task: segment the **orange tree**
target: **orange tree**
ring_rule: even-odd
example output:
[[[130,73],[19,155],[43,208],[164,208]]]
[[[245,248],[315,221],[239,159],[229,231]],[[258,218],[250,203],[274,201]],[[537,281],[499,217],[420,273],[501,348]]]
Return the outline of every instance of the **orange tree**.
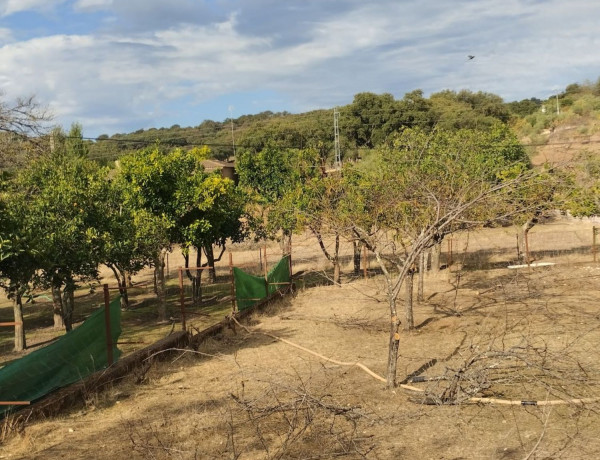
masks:
[[[221,177],[219,172],[208,174],[201,163],[209,153],[208,148],[194,149],[187,151],[181,149],[165,150],[158,145],[129,154],[121,159],[117,180],[121,182],[125,191],[125,201],[138,219],[142,217],[141,211],[145,212],[140,229],[145,229],[143,234],[152,234],[149,223],[153,221],[159,223],[164,232],[155,233],[153,237],[159,237],[157,244],[153,244],[154,254],[151,262],[155,269],[155,278],[157,282],[157,294],[160,302],[158,314],[160,320],[166,319],[166,299],[164,266],[166,252],[175,244],[179,244],[189,267],[189,248],[196,248],[198,257],[203,250],[210,264],[219,258],[213,255],[213,245],[220,246],[223,254],[226,239],[237,240],[243,238],[244,232],[241,220],[244,198],[231,180]],[[188,271],[188,276],[192,279],[195,295],[200,293],[200,270],[195,275]],[[202,264],[198,258],[195,265]]]
[[[397,304],[403,283],[412,281],[411,274],[422,252],[430,248],[452,232],[500,222],[505,223],[536,206],[535,195],[528,192],[539,182],[539,174],[531,170],[524,151],[515,138],[504,125],[496,125],[487,131],[459,130],[450,132],[435,130],[429,133],[419,129],[407,129],[397,134],[393,142],[378,150],[375,166],[363,171],[359,165],[349,167],[344,173],[347,198],[338,209],[335,219],[337,228],[344,228],[348,238],[357,238],[374,254],[384,277],[391,321],[390,325],[387,376],[388,387],[395,387],[401,320]],[[404,329],[413,328],[412,302],[408,302],[405,309]]]
[[[95,279],[98,273],[98,266],[102,261],[102,246],[101,229],[105,220],[104,204],[107,198],[108,186],[106,179],[106,170],[86,158],[58,149],[52,155],[38,159],[19,172],[14,182],[14,191],[11,198],[15,215],[20,227],[19,233],[25,241],[24,246],[26,253],[35,254],[37,284],[51,287],[54,306],[55,327],[65,326],[67,332],[72,328],[74,305],[74,292],[79,281]]]
[[[318,151],[314,149],[292,149],[280,147],[272,142],[257,152],[247,149],[241,151],[237,160],[237,169],[240,179],[240,185],[246,192],[249,199],[248,204],[251,221],[251,227],[257,238],[278,238],[282,244],[283,252],[288,251],[292,233],[300,228],[301,224],[298,213],[298,200],[304,192],[305,185],[313,179],[321,175],[321,164]]]

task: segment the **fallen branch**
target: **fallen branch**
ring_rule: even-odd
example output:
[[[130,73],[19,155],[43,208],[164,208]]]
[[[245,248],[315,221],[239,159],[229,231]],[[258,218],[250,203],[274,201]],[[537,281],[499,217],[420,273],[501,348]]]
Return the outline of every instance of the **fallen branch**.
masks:
[[[464,402],[483,404],[492,404],[517,406],[552,406],[574,404],[586,404],[600,401],[600,398],[578,398],[551,400],[536,401],[528,400],[506,400],[497,398],[483,397],[469,397]],[[266,336],[282,342],[301,350],[326,361],[339,365],[348,366],[356,366],[374,378],[385,383],[386,379],[380,376],[372,371],[360,362],[347,362],[339,361],[329,358],[309,349],[292,342],[269,333],[257,331],[252,331],[241,324],[233,316],[229,318],[249,334],[258,334]],[[424,394],[425,390],[410,385],[400,384],[399,387],[410,391]],[[412,398],[413,402],[430,405],[439,405],[432,397],[417,401]]]

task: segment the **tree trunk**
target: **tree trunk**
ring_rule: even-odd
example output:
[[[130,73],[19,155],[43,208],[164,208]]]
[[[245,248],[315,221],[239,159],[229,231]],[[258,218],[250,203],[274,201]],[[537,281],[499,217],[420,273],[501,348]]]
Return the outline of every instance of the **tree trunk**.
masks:
[[[391,316],[390,327],[390,331],[387,368],[386,377],[388,390],[396,386],[397,362],[400,336],[399,331],[401,322],[397,316],[395,299],[392,295],[388,295]]]
[[[120,303],[121,309],[128,309],[129,307],[129,302],[127,286],[127,280],[126,275],[125,275],[122,282],[119,285],[120,299]]]
[[[216,274],[215,262],[214,251],[212,244],[211,245],[207,245],[204,249],[207,260],[207,262],[209,269],[209,282],[215,285],[217,281]]]
[[[335,284],[341,287],[341,270],[339,260],[338,261],[337,259],[333,261],[334,269],[334,274],[333,276],[334,280],[334,284]]]
[[[341,269],[340,265],[339,256],[340,238],[339,234],[336,234],[335,239],[335,252],[331,260],[334,268],[334,284],[335,284],[341,287]]]
[[[127,282],[128,272],[120,269],[112,265],[108,265],[112,270],[118,285],[120,296],[120,303],[121,309],[125,309],[129,308],[129,302],[127,288]]]
[[[522,258],[525,263],[530,263],[532,260],[531,256],[529,252],[529,245],[527,244],[527,240],[529,231],[533,228],[538,221],[537,216],[534,216],[529,219],[520,227],[519,232],[519,237],[520,253]]]
[[[65,325],[63,318],[63,311],[61,290],[62,284],[59,280],[54,280],[51,289],[52,293],[53,305],[53,309],[54,329],[62,329]]]
[[[128,271],[124,271],[123,273],[124,277],[126,280],[126,288],[133,288],[132,277],[131,273]]]
[[[14,323],[22,323],[15,325],[14,351],[19,352],[23,351],[26,347],[25,330],[23,320],[23,310],[21,294],[18,288],[13,297],[13,301]]]
[[[154,269],[155,276],[157,297],[159,302],[158,307],[158,321],[162,322],[167,320],[167,315],[166,291],[165,284],[165,257],[166,251],[162,249],[157,255],[155,262],[155,271]]]
[[[441,246],[441,242],[437,242],[432,248],[431,253],[431,271],[437,274],[440,270],[440,264]]]
[[[420,302],[424,301],[424,276],[426,263],[425,262],[426,253],[424,250],[419,256],[418,279],[418,287],[417,300]]]
[[[72,330],[73,325],[74,303],[74,296],[75,284],[73,279],[69,278],[65,283],[65,287],[63,291],[63,319],[66,331],[68,332]]]
[[[282,256],[285,256],[291,253],[292,236],[291,233],[288,233],[284,232],[280,243],[280,247],[282,252]]]
[[[125,271],[120,271],[120,277],[117,277],[118,284],[120,296],[120,303],[121,309],[129,309],[128,286],[128,277],[130,281],[129,273]]]
[[[355,276],[360,276],[361,268],[361,257],[362,245],[359,241],[355,240],[353,242],[353,258],[354,270],[353,272]]]
[[[203,270],[197,269],[192,283],[193,289],[193,305],[199,305],[202,301],[202,286],[201,281]],[[201,254],[202,256],[201,248],[197,248],[196,267],[201,267],[202,262],[201,261]]]
[[[191,281],[192,285],[192,302],[193,306],[198,306],[202,301],[202,291],[201,278],[203,270],[195,270],[194,274],[192,274],[192,270],[189,269],[190,266],[189,261],[189,251],[187,254],[183,254],[185,263],[186,273],[187,278]],[[196,261],[195,266],[200,267],[202,262],[201,261],[201,249],[197,249],[196,256]]]
[[[153,291],[158,298],[158,289],[157,272],[157,268],[158,258],[155,262],[155,264],[153,274]]]
[[[404,324],[404,330],[410,330],[414,329],[413,302],[414,275],[414,270],[410,269],[407,273],[404,281],[405,285],[406,292],[405,305],[405,316],[406,320]]]
[[[335,239],[335,243],[334,250],[333,254],[329,253],[323,241],[321,233],[317,230],[311,227],[311,230],[317,239],[320,247],[323,253],[327,259],[332,263],[334,270],[333,281],[335,285],[341,286],[341,270],[339,260],[340,236],[336,232]]]

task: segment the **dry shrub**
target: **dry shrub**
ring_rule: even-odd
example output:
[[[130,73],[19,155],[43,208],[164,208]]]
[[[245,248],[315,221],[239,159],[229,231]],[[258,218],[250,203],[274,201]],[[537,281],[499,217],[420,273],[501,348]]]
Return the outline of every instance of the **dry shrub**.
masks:
[[[323,390],[322,382],[313,389],[309,382],[305,382],[298,376],[299,384],[293,387],[272,382],[263,383],[262,390],[249,395],[243,382],[237,394],[230,393],[226,398],[187,410],[188,430],[177,432],[169,427],[178,425],[166,413],[159,419],[128,424],[129,439],[133,450],[145,458],[221,458],[312,459],[340,457],[349,458],[364,458],[375,446],[369,443],[371,436],[361,436],[361,425],[372,422],[370,415],[357,406],[339,403],[331,394],[318,392]]]

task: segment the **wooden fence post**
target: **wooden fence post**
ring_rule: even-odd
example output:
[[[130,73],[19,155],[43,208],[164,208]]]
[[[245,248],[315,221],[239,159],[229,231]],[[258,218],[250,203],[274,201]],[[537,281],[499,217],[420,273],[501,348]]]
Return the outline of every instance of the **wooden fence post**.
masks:
[[[367,250],[366,245],[363,245],[363,273],[365,280],[368,276],[368,271],[367,262],[368,262],[367,255]]]

